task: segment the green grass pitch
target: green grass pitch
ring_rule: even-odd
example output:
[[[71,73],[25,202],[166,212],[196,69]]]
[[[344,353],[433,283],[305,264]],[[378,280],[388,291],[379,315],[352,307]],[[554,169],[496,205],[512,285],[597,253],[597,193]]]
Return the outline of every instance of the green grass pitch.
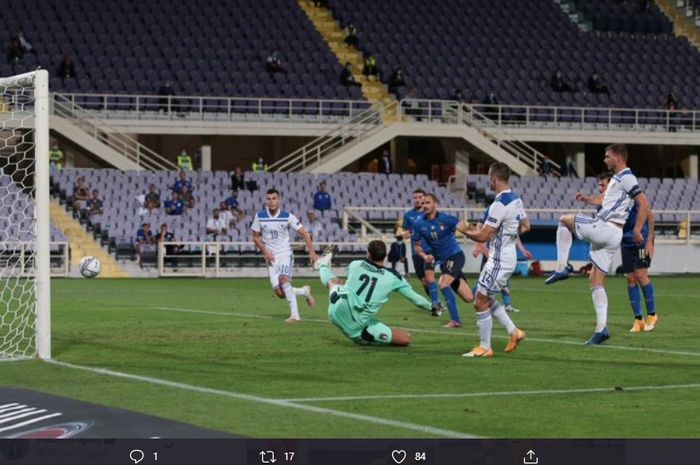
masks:
[[[36,361],[0,363],[0,385],[24,387],[100,404],[133,410],[245,436],[319,438],[472,436],[517,438],[598,437],[625,438],[660,437],[700,437],[696,422],[700,411],[700,283],[697,277],[655,277],[660,323],[654,333],[629,334],[632,319],[623,278],[611,278],[607,285],[610,304],[609,327],[612,337],[604,347],[583,347],[582,342],[591,334],[595,318],[587,282],[580,278],[545,287],[542,279],[524,278],[512,280],[513,304],[523,310],[513,316],[517,324],[528,332],[528,338],[514,354],[503,353],[505,331],[494,322],[494,359],[465,359],[460,355],[478,343],[472,307],[459,303],[465,327],[455,331],[439,327],[448,320],[435,318],[396,295],[378,315],[389,326],[407,328],[413,335],[413,344],[406,349],[356,347],[326,320],[327,299],[319,281],[297,279],[295,285],[311,284],[319,304],[312,310],[299,300],[303,322],[292,326],[282,321],[289,315],[286,302],[273,297],[268,279],[53,280],[53,356],[58,361],[142,377],[132,379]]]

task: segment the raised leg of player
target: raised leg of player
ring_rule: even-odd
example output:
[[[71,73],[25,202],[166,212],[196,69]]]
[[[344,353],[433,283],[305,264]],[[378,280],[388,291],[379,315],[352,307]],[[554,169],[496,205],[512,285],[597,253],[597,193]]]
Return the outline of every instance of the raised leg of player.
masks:
[[[451,285],[452,289],[456,291],[457,295],[466,303],[471,303],[475,300],[475,295],[473,289],[469,287],[468,282],[464,277],[460,277],[458,280],[454,280]]]
[[[300,288],[292,288],[296,296],[300,296],[305,298],[309,307],[315,307],[316,304],[315,299],[311,293],[311,289],[310,286],[304,286]]]
[[[562,215],[557,231],[557,235],[556,239],[557,243],[557,271],[562,271],[566,269],[568,262],[570,250],[573,242],[573,238],[574,220],[575,216],[571,214]]]

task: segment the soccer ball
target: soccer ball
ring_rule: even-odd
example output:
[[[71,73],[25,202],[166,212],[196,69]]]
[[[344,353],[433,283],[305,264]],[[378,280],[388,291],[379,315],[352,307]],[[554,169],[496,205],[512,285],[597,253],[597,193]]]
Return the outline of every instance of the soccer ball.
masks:
[[[81,259],[79,266],[79,271],[82,276],[86,278],[91,278],[96,277],[100,273],[101,269],[101,265],[100,261],[96,258],[92,256],[86,256]]]

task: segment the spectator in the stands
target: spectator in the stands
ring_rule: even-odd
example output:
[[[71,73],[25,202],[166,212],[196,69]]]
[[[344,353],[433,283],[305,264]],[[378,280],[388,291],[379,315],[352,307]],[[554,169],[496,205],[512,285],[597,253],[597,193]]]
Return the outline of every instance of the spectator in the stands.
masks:
[[[609,94],[610,92],[609,87],[602,82],[598,73],[594,71],[589,77],[587,83],[587,87],[589,91],[594,94]]]
[[[402,66],[398,65],[394,70],[390,78],[388,86],[389,92],[395,94],[398,98],[399,96],[400,89],[406,86],[405,74],[403,70]]]
[[[231,177],[231,190],[237,191],[245,189],[245,175],[240,167],[236,167]]]
[[[379,172],[382,174],[388,175],[393,172],[392,168],[392,164],[390,156],[389,151],[385,149],[382,154],[380,161],[380,165]]]
[[[454,90],[452,94],[449,98],[451,100],[459,102],[463,102],[466,100],[465,99],[461,90],[459,89],[454,89]]]
[[[485,96],[482,102],[483,105],[490,106],[483,110],[483,114],[488,118],[493,119],[499,119],[499,109],[490,107],[491,106],[495,106],[499,103],[493,91],[491,91]]]
[[[25,35],[22,27],[19,27],[16,33],[14,38],[19,42],[21,48],[24,53],[32,53],[36,55],[36,50],[28,39]]]
[[[96,215],[103,214],[103,202],[100,198],[98,189],[93,189],[91,198],[86,202],[86,212],[89,217]]]
[[[550,86],[554,91],[559,92],[578,92],[578,88],[574,84],[567,81],[564,77],[561,71],[556,71],[552,76],[550,80]]]
[[[406,96],[403,102],[402,106],[404,110],[405,115],[411,117],[417,121],[422,121],[423,111],[420,106],[420,102],[418,100],[418,96],[416,88],[412,88]],[[430,113],[430,109],[427,109],[427,112]]]
[[[397,271],[396,266],[397,262],[402,262],[404,267],[405,273],[405,277],[409,272],[408,261],[406,255],[406,246],[402,235],[397,235],[395,242],[391,244],[390,250],[388,256],[387,255],[388,260],[391,264],[391,268],[393,271]]]
[[[171,198],[165,202],[165,211],[167,215],[182,215],[185,209],[185,204],[180,197],[178,193],[173,191]]]
[[[16,64],[20,62],[24,56],[24,52],[19,41],[16,39],[12,39],[8,45],[6,51],[7,62],[10,64]]]
[[[186,211],[188,211],[195,207],[196,199],[193,194],[192,190],[187,186],[183,186],[181,191],[180,196],[185,205]]]
[[[352,65],[350,62],[346,62],[341,72],[340,81],[341,85],[348,86],[361,86],[361,83],[356,81],[352,72]]]
[[[229,227],[234,227],[237,221],[237,217],[234,216],[233,212],[227,205],[225,201],[221,201],[219,205],[219,212],[220,216],[225,224]]]
[[[176,105],[176,100],[171,97],[175,95],[175,91],[170,81],[165,81],[157,93],[161,96],[159,103],[159,110],[166,111],[170,110],[176,112],[180,110]]]
[[[225,203],[227,209],[236,217],[236,220],[239,220],[245,217],[245,212],[240,208],[238,198],[238,191],[233,190],[230,196],[224,200],[224,205]]]
[[[137,230],[136,236],[135,247],[137,259],[137,263],[141,266],[142,265],[141,258],[141,253],[143,248],[151,246],[155,244],[155,240],[152,232],[149,223],[143,223],[140,229]]]
[[[264,161],[263,157],[259,157],[257,161],[252,163],[252,171],[255,172],[266,172],[270,169],[269,168],[268,164]]]
[[[178,178],[172,187],[172,191],[176,192],[182,196],[183,190],[185,187],[191,192],[195,191],[192,184],[187,177],[187,173],[183,170],[180,170]]]
[[[207,221],[206,226],[206,233],[211,236],[216,240],[218,236],[226,235],[227,233],[228,226],[222,218],[221,218],[219,209],[217,208],[213,210],[212,218],[211,216]]]
[[[156,188],[155,184],[150,184],[149,190],[145,195],[143,207],[151,211],[154,209],[159,209],[161,206],[161,201],[160,194]]]
[[[49,152],[49,156],[50,166],[60,171],[64,165],[64,152],[60,148],[57,142],[54,142]]]
[[[546,155],[544,155],[544,159],[542,160],[541,171],[541,175],[546,178],[552,175],[552,169],[553,167],[551,159]]]
[[[575,165],[573,159],[571,155],[567,155],[565,161],[564,167],[564,171],[563,175],[564,175],[568,177],[578,177],[578,176]]]
[[[666,96],[664,106],[667,110],[678,110],[679,108],[680,103],[678,98],[677,97],[674,92],[671,92]]]
[[[350,21],[343,31],[344,42],[349,46],[358,47],[358,30],[354,23]]]
[[[164,246],[165,248],[165,252],[164,263],[168,266],[177,266],[177,258],[173,256],[178,254],[185,245],[181,245],[169,244]],[[159,245],[163,242],[169,243],[176,242],[176,238],[173,232],[169,231],[167,224],[163,223],[160,227],[160,231],[155,237],[155,242]],[[160,252],[160,246],[159,248],[159,254]]]
[[[369,54],[364,57],[363,75],[366,76],[368,80],[372,76],[375,80],[379,79],[379,69],[377,65],[377,57],[373,54]]]
[[[58,76],[63,79],[75,78],[77,77],[76,72],[75,65],[73,61],[71,56],[65,55],[58,68],[57,73]]]
[[[177,164],[182,173],[185,171],[189,172],[193,171],[193,164],[191,156],[188,154],[187,150],[183,148],[181,152],[177,157]]]
[[[309,233],[314,241],[318,241],[321,239],[324,229],[322,223],[318,219],[314,211],[310,211],[307,213],[308,221],[308,227],[306,228]]]
[[[319,185],[319,190],[314,194],[313,201],[314,209],[321,211],[322,214],[327,210],[331,209],[332,205],[331,195],[326,191],[327,183],[324,179]]]
[[[84,176],[79,176],[74,185],[73,192],[73,201],[86,201],[90,198],[89,187],[86,185]]]
[[[265,69],[270,75],[274,75],[276,73],[287,74],[287,71],[283,64],[281,59],[279,56],[278,51],[274,50],[266,59],[265,64]]]

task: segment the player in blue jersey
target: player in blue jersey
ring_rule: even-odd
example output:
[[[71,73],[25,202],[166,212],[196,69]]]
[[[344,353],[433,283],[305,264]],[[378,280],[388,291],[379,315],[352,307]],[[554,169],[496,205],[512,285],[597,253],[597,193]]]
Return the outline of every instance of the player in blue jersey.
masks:
[[[504,306],[494,298],[503,288],[507,287],[509,279],[517,264],[516,241],[520,234],[527,233],[530,229],[530,224],[519,196],[511,191],[508,182],[511,172],[507,164],[496,162],[489,167],[489,186],[496,194],[495,200],[489,207],[481,227],[470,227],[465,233],[467,237],[477,242],[488,242],[490,254],[487,262],[479,275],[475,305],[477,324],[481,343],[468,353],[462,355],[466,357],[493,357],[491,345],[492,319],[494,318],[507,329],[510,339],[504,351],[512,353],[526,336],[524,331],[519,330],[508,315]]]
[[[544,283],[549,284],[568,278],[567,266],[568,258],[573,241],[573,233],[578,238],[591,244],[590,255],[593,265],[590,278],[592,298],[596,314],[596,325],[594,333],[586,342],[587,345],[599,345],[611,337],[607,328],[608,299],[604,286],[605,278],[611,267],[613,257],[621,245],[624,226],[628,219],[630,209],[635,202],[640,210],[632,230],[632,240],[639,245],[644,242],[642,228],[648,215],[649,208],[648,199],[637,183],[637,179],[627,166],[628,152],[625,144],[614,144],[607,147],[605,151],[604,162],[609,170],[615,173],[607,187],[601,201],[602,208],[597,212],[594,218],[580,214],[569,214],[561,216],[557,234],[557,251],[558,259],[557,270]]]
[[[630,332],[636,333],[653,331],[657,323],[658,319],[656,312],[655,294],[654,287],[649,277],[648,272],[654,250],[654,228],[655,220],[653,212],[649,209],[647,219],[642,228],[643,244],[638,244],[634,241],[633,230],[639,209],[635,203],[630,212],[623,229],[623,235],[621,246],[622,266],[627,278],[629,300],[634,314],[635,320]],[[613,174],[608,171],[598,176],[598,186],[600,195],[596,196],[578,195],[577,199],[601,208],[602,197]],[[640,286],[644,295],[648,319],[644,322],[641,301]]]
[[[424,216],[423,209],[423,198],[425,195],[425,191],[421,189],[416,189],[412,194],[412,198],[413,208],[405,213],[403,217],[401,226],[403,230],[402,237],[405,239],[411,238],[411,248],[412,258],[416,275],[420,280],[426,292],[430,296],[432,303],[432,312],[433,316],[439,316],[443,314],[444,307],[439,299],[438,287],[435,278],[434,267],[434,263],[425,263],[422,258],[416,251],[415,242],[417,241],[412,236],[413,227],[416,222]],[[424,251],[428,246],[423,244]],[[427,252],[430,252],[428,247]]]
[[[439,202],[436,196],[432,194],[425,194],[423,202],[424,217],[414,224],[413,234],[416,239],[416,250],[426,263],[432,263],[439,262],[442,274],[439,283],[439,287],[444,296],[452,320],[444,326],[450,328],[457,328],[462,326],[453,290],[466,302],[471,303],[474,297],[466,279],[461,273],[465,263],[465,256],[455,237],[455,231],[465,232],[469,229],[465,222],[456,217],[437,210]],[[422,240],[431,248],[430,253],[426,253],[422,246]]]

